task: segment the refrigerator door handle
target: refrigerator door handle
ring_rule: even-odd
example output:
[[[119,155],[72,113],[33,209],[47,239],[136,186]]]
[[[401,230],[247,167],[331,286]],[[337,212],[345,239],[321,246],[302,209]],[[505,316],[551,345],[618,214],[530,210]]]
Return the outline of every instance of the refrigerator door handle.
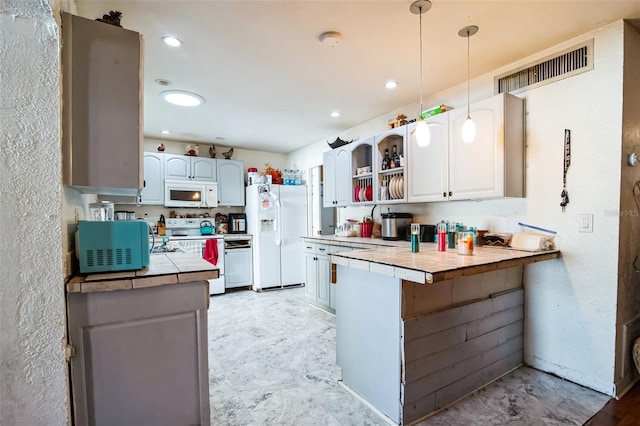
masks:
[[[278,247],[282,246],[282,241],[283,237],[282,228],[283,224],[282,223],[282,206],[280,201],[278,198],[276,205],[277,210],[276,215],[276,233],[277,231],[276,244]]]

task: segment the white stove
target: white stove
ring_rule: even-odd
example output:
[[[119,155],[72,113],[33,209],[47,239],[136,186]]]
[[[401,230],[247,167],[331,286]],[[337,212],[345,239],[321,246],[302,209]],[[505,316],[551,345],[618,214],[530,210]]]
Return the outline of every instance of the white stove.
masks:
[[[225,244],[223,235],[217,234],[212,234],[202,235],[200,232],[201,224],[204,220],[208,220],[214,226],[214,219],[204,218],[170,218],[166,220],[166,234],[169,240],[169,244],[178,248],[184,252],[198,254],[204,259],[209,261],[219,268],[219,279],[209,280],[210,295],[225,293]],[[208,240],[214,240],[215,247],[209,246],[209,251],[207,248]]]

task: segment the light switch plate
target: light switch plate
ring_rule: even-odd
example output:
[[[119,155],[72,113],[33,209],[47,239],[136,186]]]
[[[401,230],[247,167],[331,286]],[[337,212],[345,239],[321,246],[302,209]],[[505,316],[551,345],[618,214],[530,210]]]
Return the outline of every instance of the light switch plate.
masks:
[[[579,215],[578,216],[578,231],[581,233],[592,233],[593,231],[593,214],[581,214]]]

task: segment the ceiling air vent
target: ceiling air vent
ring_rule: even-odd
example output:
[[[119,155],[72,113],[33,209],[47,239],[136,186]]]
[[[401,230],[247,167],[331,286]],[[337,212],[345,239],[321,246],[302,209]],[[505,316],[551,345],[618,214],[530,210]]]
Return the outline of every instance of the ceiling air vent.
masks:
[[[593,38],[587,41],[555,54],[549,56],[533,63],[494,77],[495,94],[506,92],[513,93],[518,93],[531,88],[534,88],[585,72],[593,69]]]

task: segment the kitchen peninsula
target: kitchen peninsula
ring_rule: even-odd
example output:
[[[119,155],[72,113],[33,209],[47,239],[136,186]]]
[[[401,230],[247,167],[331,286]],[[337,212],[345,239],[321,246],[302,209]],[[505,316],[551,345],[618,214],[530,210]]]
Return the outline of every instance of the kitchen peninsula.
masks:
[[[524,306],[523,269],[527,264],[559,258],[559,251],[530,252],[493,247],[477,247],[472,256],[458,255],[454,249],[439,253],[434,244],[423,244],[418,253],[412,253],[408,245],[332,253],[330,257],[332,281],[336,288],[336,334],[337,364],[342,368],[342,383],[396,424],[412,424],[523,364]]]
[[[194,254],[186,253],[151,254],[149,267],[139,270],[76,276],[67,283],[67,304],[69,329],[68,354],[70,358],[73,407],[76,424],[150,424],[159,425],[196,424],[209,425],[209,398],[207,332],[207,311],[209,304],[208,280],[218,278],[219,269]]]

